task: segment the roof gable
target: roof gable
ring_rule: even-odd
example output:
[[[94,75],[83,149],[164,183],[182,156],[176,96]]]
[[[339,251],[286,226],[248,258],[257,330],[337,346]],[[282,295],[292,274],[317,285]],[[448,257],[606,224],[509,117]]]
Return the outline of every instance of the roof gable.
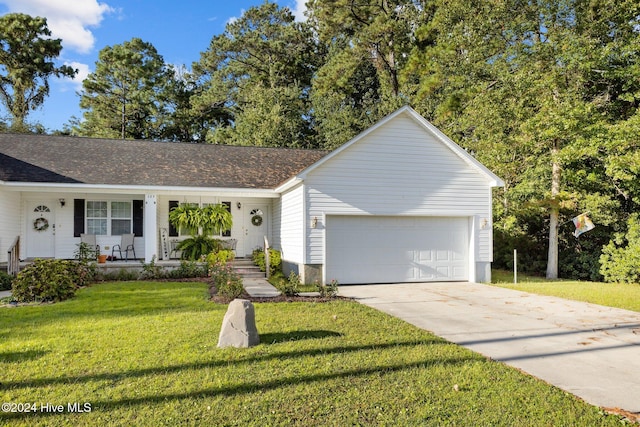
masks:
[[[367,136],[386,126],[402,117],[408,117],[413,121],[425,132],[431,135],[432,139],[442,144],[448,150],[468,166],[467,167],[476,172],[480,177],[488,182],[490,186],[504,186],[503,181],[468,153],[410,107],[404,106],[393,113],[387,116],[340,147],[302,171],[295,178],[296,181],[303,180],[311,173],[321,168],[325,163],[330,162],[352,147],[362,143],[367,140]]]
[[[21,134],[0,134],[0,182],[73,183],[104,185],[258,189],[272,189],[326,155],[327,151],[311,150],[160,142],[136,140],[121,140]]]

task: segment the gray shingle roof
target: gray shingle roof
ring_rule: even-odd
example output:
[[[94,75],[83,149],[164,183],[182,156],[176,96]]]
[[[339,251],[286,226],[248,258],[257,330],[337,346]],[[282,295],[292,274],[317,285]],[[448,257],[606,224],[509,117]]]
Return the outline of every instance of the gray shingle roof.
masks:
[[[0,181],[16,182],[70,183],[180,187],[213,187],[251,189],[273,189],[324,156],[329,152],[316,150],[289,149],[159,142],[135,140],[119,140],[24,134],[0,134]]]

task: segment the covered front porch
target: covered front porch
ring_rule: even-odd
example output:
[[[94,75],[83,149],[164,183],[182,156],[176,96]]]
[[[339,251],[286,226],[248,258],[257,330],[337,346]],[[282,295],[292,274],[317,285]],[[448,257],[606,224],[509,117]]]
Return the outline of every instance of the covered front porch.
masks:
[[[114,255],[119,259],[102,264],[101,268],[121,268],[140,267],[142,261],[148,263],[152,261],[178,265],[180,253],[174,250],[178,242],[189,237],[188,233],[174,228],[169,222],[169,212],[172,207],[187,204],[203,206],[211,204],[223,204],[232,215],[233,225],[231,229],[213,237],[223,240],[235,240],[235,253],[239,257],[250,256],[253,250],[263,246],[264,237],[272,238],[272,201],[279,196],[271,190],[230,190],[194,191],[190,189],[139,192],[139,189],[117,188],[89,189],[85,192],[79,192],[76,184],[73,189],[58,187],[54,189],[36,188],[14,188],[4,200],[3,210],[10,213],[11,218],[5,218],[15,232],[11,237],[13,243],[1,242],[4,250],[0,254],[0,264],[7,264],[14,252],[17,259],[23,261],[38,258],[76,259],[82,234],[94,234],[100,254],[109,256]],[[134,233],[134,245],[136,261],[122,261],[118,250],[114,252],[114,246],[121,245],[122,235]]]

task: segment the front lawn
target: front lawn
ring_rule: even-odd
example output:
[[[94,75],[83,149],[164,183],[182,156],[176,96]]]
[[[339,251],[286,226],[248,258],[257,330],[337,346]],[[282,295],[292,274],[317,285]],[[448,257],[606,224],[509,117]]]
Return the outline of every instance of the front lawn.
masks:
[[[37,409],[31,413],[0,413],[0,424],[21,425],[140,425],[144,426],[179,425],[332,425],[512,425],[525,426],[556,425],[620,425],[619,417],[607,415],[569,394],[508,367],[450,343],[395,318],[350,301],[337,300],[326,303],[256,303],[256,318],[262,344],[250,349],[217,349],[216,344],[226,306],[208,302],[205,283],[123,282],[102,284],[81,290],[75,299],[52,305],[0,308],[0,401],[17,404],[8,409]]]
[[[497,286],[533,293],[558,297],[597,304],[605,306],[614,307],[635,311],[640,311],[640,284],[592,282],[568,280],[548,280],[544,278],[532,276],[519,276],[517,285],[513,283],[513,272],[499,271],[494,270],[492,274],[493,278],[492,283]]]

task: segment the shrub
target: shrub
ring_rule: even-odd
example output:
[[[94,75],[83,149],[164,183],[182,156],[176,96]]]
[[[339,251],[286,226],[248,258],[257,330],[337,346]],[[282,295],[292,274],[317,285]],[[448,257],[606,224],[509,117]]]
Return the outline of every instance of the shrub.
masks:
[[[170,271],[167,274],[168,277],[177,279],[178,278],[187,278],[202,277],[206,277],[208,273],[208,269],[206,265],[194,261],[190,261],[182,260],[178,268]]]
[[[281,255],[280,251],[273,249],[269,249],[270,259],[270,276],[275,274],[279,271],[281,271]],[[266,264],[265,260],[264,251],[261,247],[253,251],[252,255],[254,264],[255,264],[259,267],[261,271],[266,272]]]
[[[301,284],[300,277],[299,275],[292,271],[289,276],[288,280],[278,282],[276,286],[281,293],[286,296],[297,296],[299,293],[299,288]]]
[[[0,291],[10,290],[12,286],[13,277],[7,273],[3,271],[0,271]]]
[[[232,261],[235,257],[235,253],[231,250],[223,249],[215,252],[209,253],[206,258],[206,261],[210,266],[217,263],[226,263]]]
[[[338,281],[334,279],[327,285],[319,284],[317,286],[317,290],[320,294],[320,297],[325,298],[332,298],[336,296],[338,292]]]
[[[142,267],[142,271],[137,278],[144,280],[145,279],[157,279],[166,278],[167,274],[164,268],[161,266],[156,265],[156,259],[155,254],[149,263],[141,262]]]
[[[73,297],[77,288],[85,285],[91,277],[88,264],[65,260],[48,259],[44,260],[39,259],[21,271],[13,282],[12,292],[14,299],[21,302],[43,301],[62,301]]]
[[[244,290],[241,276],[235,272],[233,268],[225,263],[216,263],[210,266],[209,273],[212,281],[212,285],[216,287],[217,294],[230,300],[237,298],[243,294]]]
[[[129,281],[138,280],[140,275],[139,272],[124,268],[120,268],[117,272],[113,272],[105,273],[103,272],[99,274],[99,279],[105,281]]]
[[[88,243],[82,242],[77,245],[76,251],[75,249],[74,254],[74,258],[78,260],[96,260],[98,253],[95,247],[91,247]]]
[[[603,248],[600,260],[601,267],[600,271],[606,282],[615,282],[640,283],[640,220],[637,214],[632,214],[628,220],[627,225],[627,231],[625,235],[619,235]]]
[[[212,252],[220,250],[221,241],[204,235],[199,235],[193,236],[181,241],[177,246],[176,249],[182,252],[181,257],[183,259],[194,261],[198,260]]]

